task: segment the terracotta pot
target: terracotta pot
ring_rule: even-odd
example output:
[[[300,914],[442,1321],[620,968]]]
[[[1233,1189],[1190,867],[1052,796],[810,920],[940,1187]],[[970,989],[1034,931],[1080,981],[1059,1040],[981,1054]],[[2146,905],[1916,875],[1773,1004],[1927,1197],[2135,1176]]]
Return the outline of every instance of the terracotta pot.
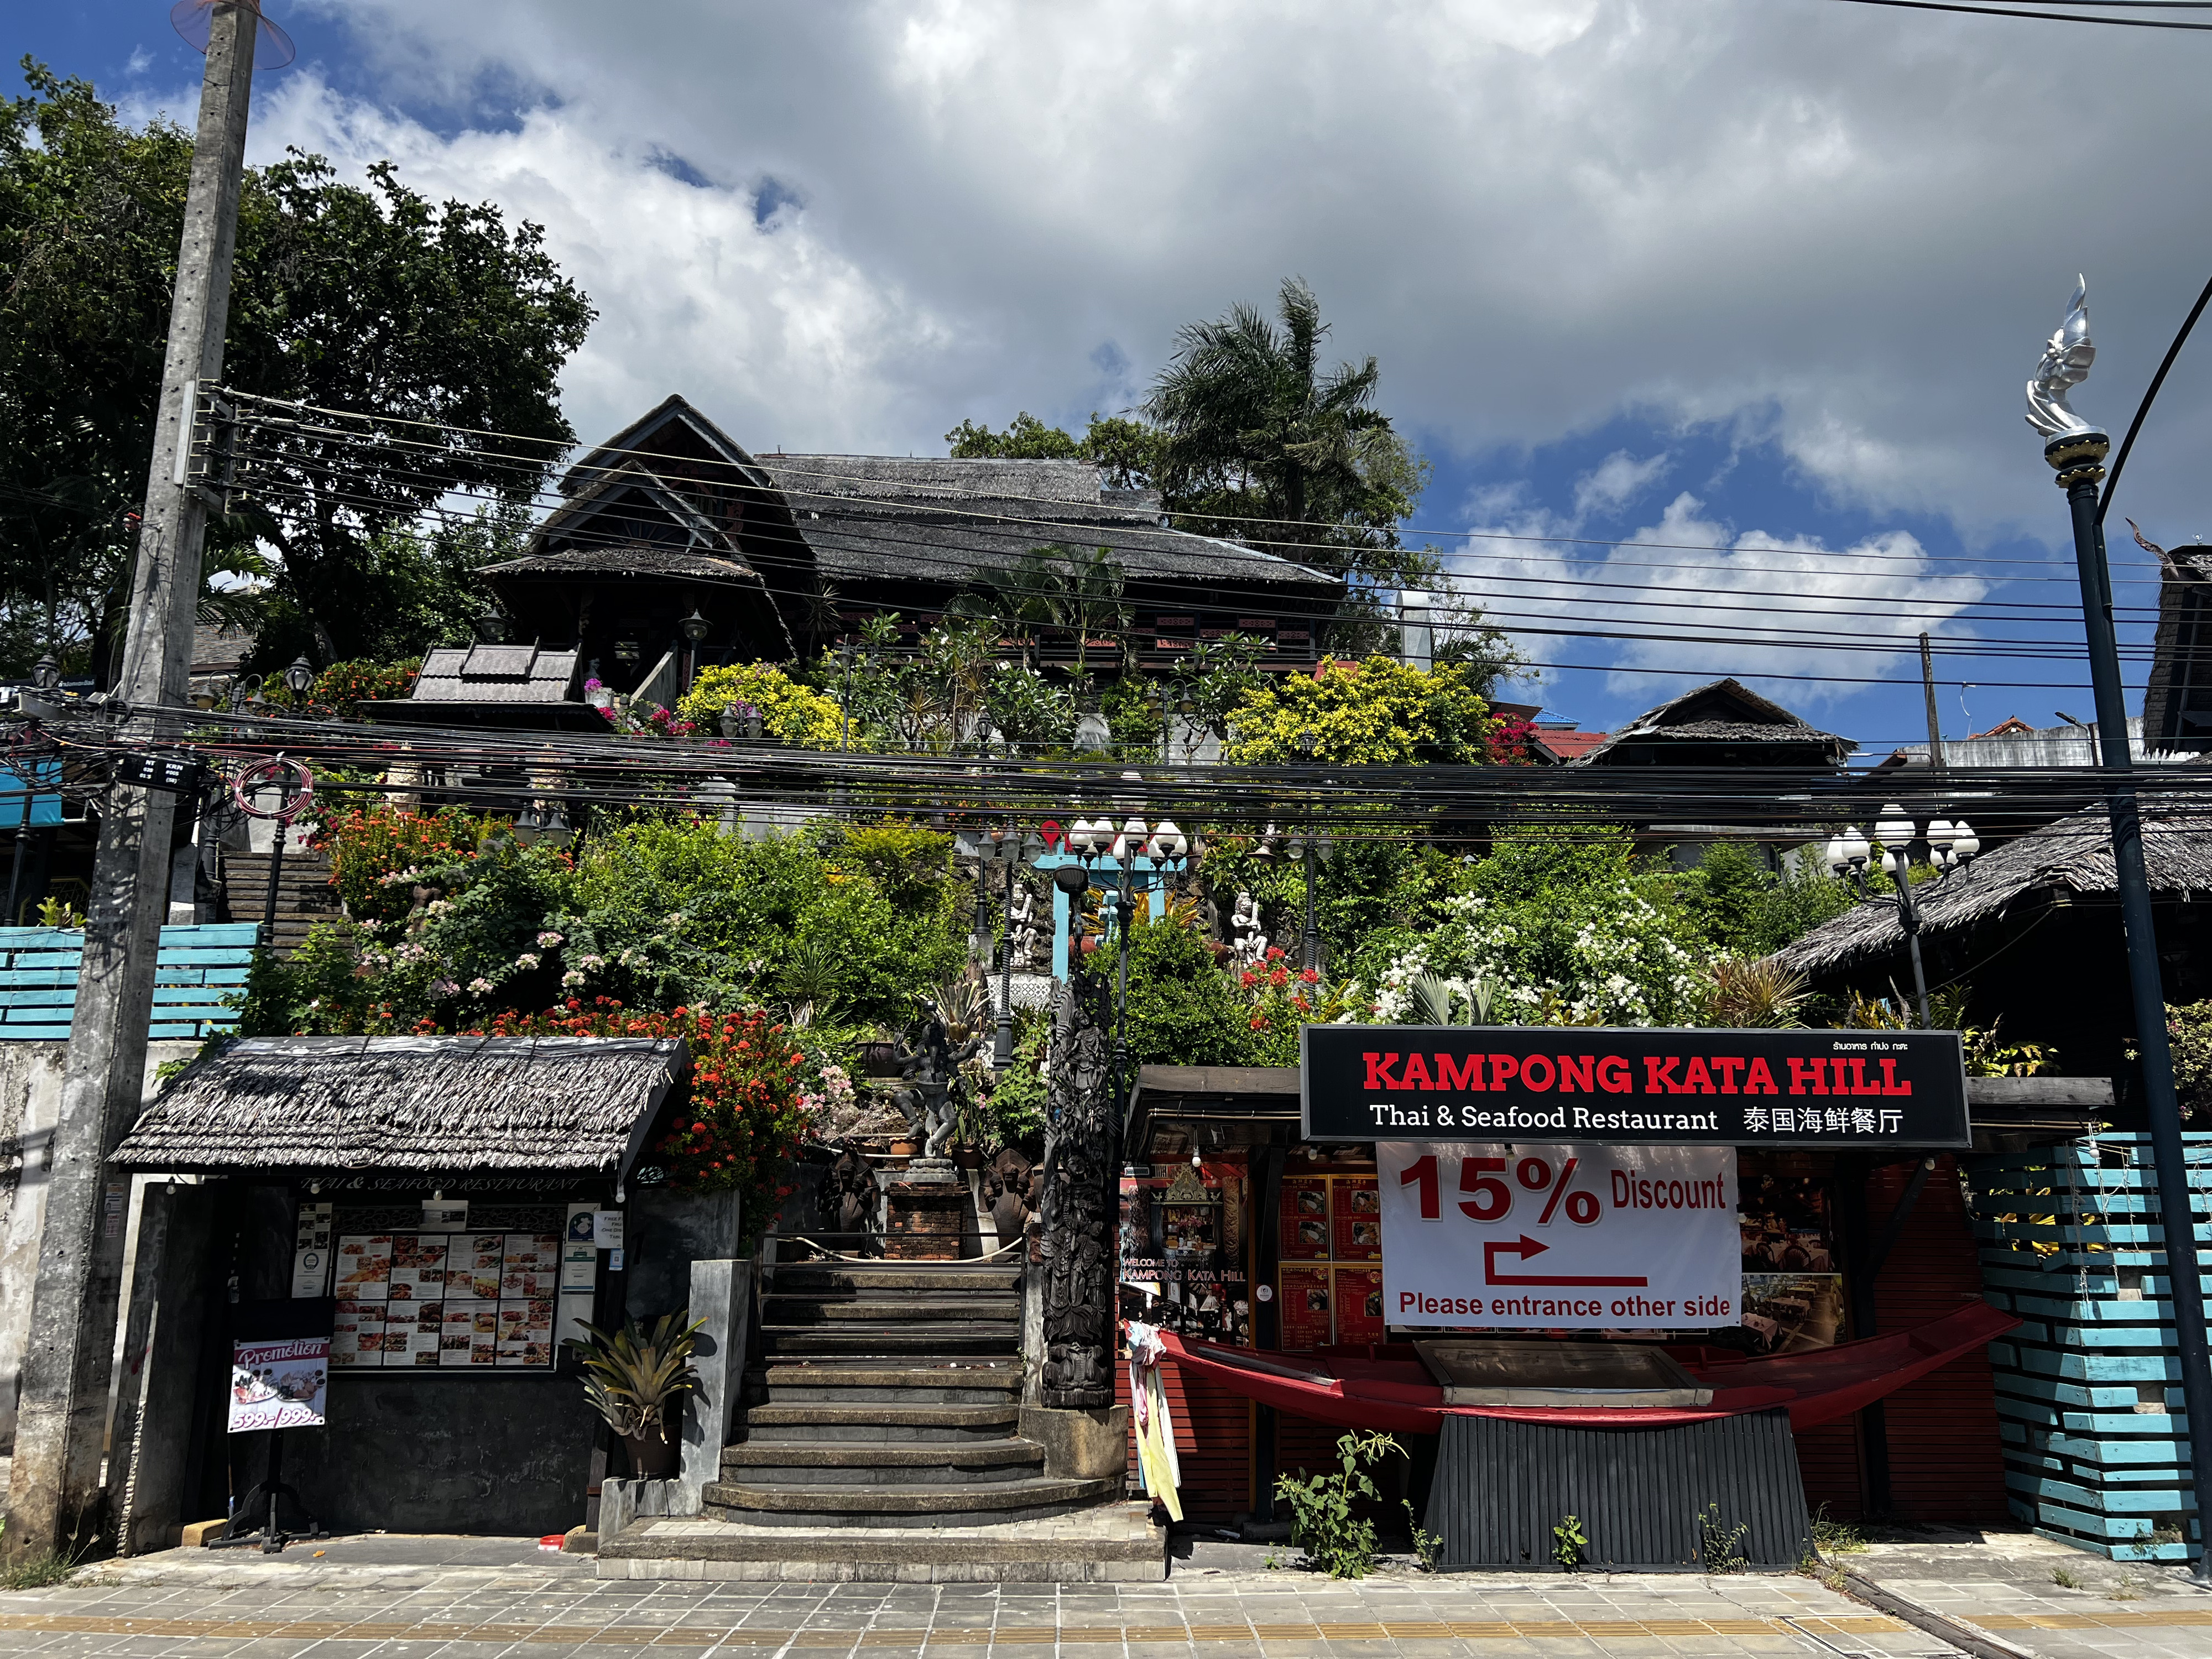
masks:
[[[909,1139],[896,1139],[890,1143],[889,1155],[895,1157],[912,1157],[919,1152],[918,1144]]]
[[[632,1476],[640,1479],[660,1479],[671,1477],[677,1469],[679,1459],[679,1445],[667,1432],[665,1425],[662,1432],[647,1436],[623,1436],[623,1439],[629,1454]]]

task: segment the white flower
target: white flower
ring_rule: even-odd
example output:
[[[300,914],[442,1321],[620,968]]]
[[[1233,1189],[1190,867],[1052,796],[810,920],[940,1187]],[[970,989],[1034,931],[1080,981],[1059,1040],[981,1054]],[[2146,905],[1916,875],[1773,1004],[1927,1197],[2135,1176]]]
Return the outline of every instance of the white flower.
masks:
[[[563,974],[561,983],[565,987],[580,986],[584,983],[586,976],[582,971],[572,969]]]
[[[516,967],[526,969],[533,969],[539,966],[541,958],[538,953],[526,952],[518,956],[515,961]]]
[[[431,994],[435,998],[443,999],[450,998],[459,994],[460,988],[456,981],[447,978],[441,978],[434,981],[430,988]]]
[[[545,930],[539,933],[537,936],[537,942],[539,946],[549,949],[562,945],[564,941],[564,936],[557,931]]]
[[[596,970],[606,965],[604,957],[596,954],[589,954],[578,959],[578,966],[587,970]]]
[[[489,994],[495,988],[494,982],[488,978],[479,976],[470,982],[468,988],[471,993],[479,995]]]

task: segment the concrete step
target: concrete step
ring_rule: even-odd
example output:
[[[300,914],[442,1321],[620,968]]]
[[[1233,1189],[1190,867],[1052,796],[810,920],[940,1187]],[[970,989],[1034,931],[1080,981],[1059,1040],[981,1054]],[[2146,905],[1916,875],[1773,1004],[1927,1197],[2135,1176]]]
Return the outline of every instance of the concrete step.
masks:
[[[902,1444],[990,1441],[1011,1437],[1018,1423],[1018,1407],[1010,1402],[988,1405],[761,1404],[750,1407],[745,1413],[749,1444],[787,1441],[816,1443],[833,1436],[843,1443],[889,1443]]]
[[[730,1480],[709,1484],[702,1490],[706,1513],[712,1518],[738,1519],[763,1526],[928,1528],[945,1524],[994,1525],[1061,1514],[1115,1494],[1122,1483],[1117,1480],[1084,1480],[1035,1476],[1014,1480],[868,1486],[824,1485],[787,1487]]]
[[[902,1297],[872,1291],[862,1294],[822,1295],[811,1292],[776,1291],[761,1297],[763,1321],[774,1323],[832,1323],[901,1322],[969,1322],[997,1320],[1018,1329],[1022,1312],[1018,1297],[1010,1292],[979,1291],[953,1298],[933,1294]]]
[[[833,1403],[897,1406],[1005,1404],[1020,1389],[1023,1368],[1012,1359],[990,1364],[918,1365],[822,1356],[812,1362],[772,1360],[758,1377],[753,1396],[774,1404]]]
[[[601,1578],[821,1583],[973,1582],[1065,1583],[1162,1580],[1167,1576],[1166,1528],[1151,1525],[1146,1504],[1110,1503],[1068,1517],[994,1527],[944,1526],[933,1528],[760,1526],[705,1518],[647,1518],[599,1545],[597,1572]]]
[[[778,1326],[763,1327],[763,1340],[768,1352],[777,1357],[826,1355],[877,1356],[888,1359],[938,1356],[1014,1357],[1020,1351],[1018,1327],[920,1325],[912,1327],[883,1326],[850,1328]]]
[[[724,1480],[750,1486],[800,1489],[817,1486],[880,1487],[1009,1482],[1040,1474],[1045,1454],[1036,1443],[1012,1437],[992,1442],[910,1443],[846,1442],[751,1442],[725,1449],[720,1461]]]
[[[763,1288],[764,1297],[789,1294],[823,1295],[861,1292],[915,1291],[948,1295],[975,1291],[1015,1291],[1020,1285],[1021,1264],[956,1261],[952,1261],[811,1262],[778,1264],[769,1269]]]

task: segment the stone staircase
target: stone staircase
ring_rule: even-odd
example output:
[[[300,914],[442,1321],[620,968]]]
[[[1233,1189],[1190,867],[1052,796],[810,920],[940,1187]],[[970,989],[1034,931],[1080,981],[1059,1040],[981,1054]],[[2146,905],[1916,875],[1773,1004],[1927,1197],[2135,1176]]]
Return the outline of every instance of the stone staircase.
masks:
[[[1048,1474],[1046,1446],[1023,1434],[1020,1265],[979,1261],[818,1261],[777,1264],[761,1295],[758,1363],[748,1376],[742,1443],[724,1449],[720,1480],[705,1486],[701,1518],[644,1521],[600,1543],[601,1576],[747,1578],[1074,1581],[1163,1577],[1164,1541],[1139,1506],[1121,1503],[1122,1478],[1083,1479]]]
[[[313,925],[339,919],[342,914],[336,892],[330,884],[331,869],[324,853],[288,848],[278,876],[278,896],[272,944],[286,957],[297,951]],[[239,851],[226,848],[221,853],[222,919],[232,923],[259,923],[264,915],[270,854]]]

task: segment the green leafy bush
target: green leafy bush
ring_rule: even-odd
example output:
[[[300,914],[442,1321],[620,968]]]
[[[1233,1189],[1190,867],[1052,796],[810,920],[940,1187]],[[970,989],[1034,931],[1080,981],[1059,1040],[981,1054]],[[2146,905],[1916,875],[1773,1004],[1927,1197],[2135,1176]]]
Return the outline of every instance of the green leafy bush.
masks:
[[[1376,1530],[1373,1521],[1355,1512],[1359,1499],[1377,1500],[1382,1496],[1368,1469],[1388,1455],[1402,1455],[1402,1449],[1388,1433],[1352,1433],[1341,1437],[1336,1443],[1341,1468],[1336,1475],[1279,1475],[1274,1497],[1291,1507],[1291,1540],[1304,1550],[1309,1561],[1334,1578],[1357,1579],[1367,1576],[1375,1562]]]

